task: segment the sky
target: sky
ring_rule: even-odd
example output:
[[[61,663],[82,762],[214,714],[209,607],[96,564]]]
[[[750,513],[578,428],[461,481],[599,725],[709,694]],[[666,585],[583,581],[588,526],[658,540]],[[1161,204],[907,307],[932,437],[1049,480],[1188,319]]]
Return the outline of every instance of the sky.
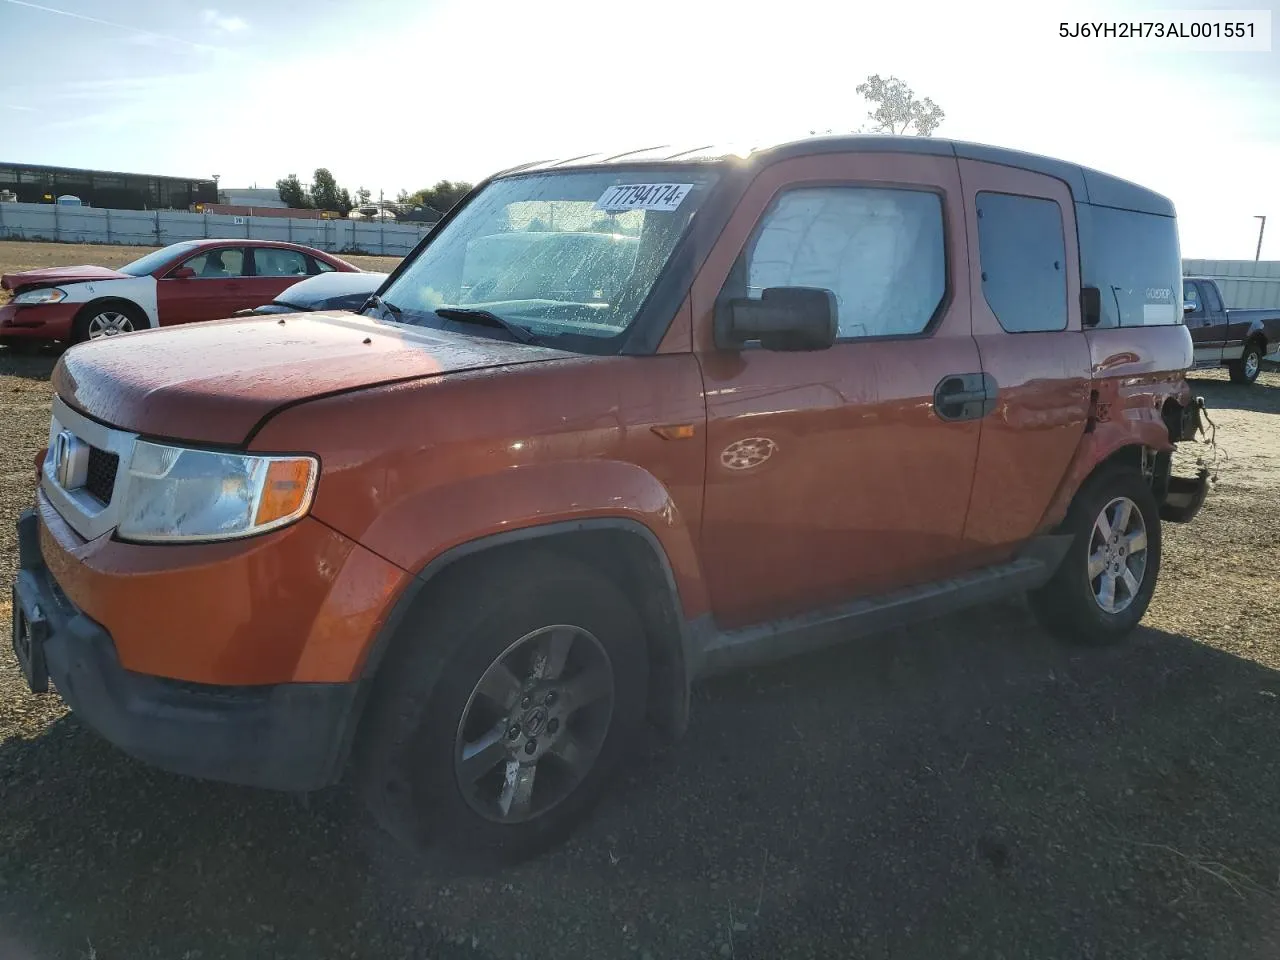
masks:
[[[1269,217],[1261,257],[1280,261],[1280,38],[1269,52],[1174,52],[1154,40],[1063,39],[1060,22],[1135,20],[1181,9],[1268,10],[1280,30],[1280,0],[1108,0],[991,0],[871,3],[830,0],[648,0],[642,5],[591,0],[306,0],[0,0],[0,160],[199,177],[219,174],[222,186],[269,186],[282,176],[328,166],[343,186],[393,194],[447,179],[477,180],[499,169],[530,160],[657,145],[764,144],[820,131],[851,132],[866,122],[867,105],[853,90],[868,74],[896,75],[947,112],[935,135],[1012,147],[1067,159],[1142,183],[1174,199],[1185,257],[1253,259],[1261,214]]]

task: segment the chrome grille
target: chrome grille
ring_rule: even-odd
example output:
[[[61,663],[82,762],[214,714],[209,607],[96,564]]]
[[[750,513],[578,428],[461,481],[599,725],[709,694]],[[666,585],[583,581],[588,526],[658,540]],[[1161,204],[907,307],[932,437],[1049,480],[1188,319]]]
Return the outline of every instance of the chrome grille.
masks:
[[[88,449],[82,470],[70,481],[74,484],[68,489],[61,484],[52,456],[46,456],[42,471],[41,488],[58,514],[85,540],[91,540],[110,532],[116,526],[121,503],[126,496],[129,477],[127,470],[121,468],[129,462],[137,439],[137,434],[107,426],[80,413],[55,396],[52,403],[49,446],[52,454],[58,436],[65,432],[77,438]]]

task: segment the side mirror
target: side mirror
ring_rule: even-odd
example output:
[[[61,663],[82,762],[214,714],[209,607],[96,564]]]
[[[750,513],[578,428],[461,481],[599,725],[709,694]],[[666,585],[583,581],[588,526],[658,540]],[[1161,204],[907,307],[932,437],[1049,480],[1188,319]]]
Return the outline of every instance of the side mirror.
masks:
[[[169,277],[175,279],[190,279],[196,276],[194,269],[184,266],[176,269],[169,274]]]
[[[1197,304],[1192,301],[1184,301],[1184,313],[1194,312],[1197,308]]]
[[[758,340],[764,349],[780,351],[803,351],[827,349],[835,343],[837,332],[837,303],[834,293],[824,289],[797,287],[777,287],[764,290],[760,299],[736,298],[723,303],[717,310],[715,326],[715,340],[718,348],[732,350],[739,349],[748,342]]]

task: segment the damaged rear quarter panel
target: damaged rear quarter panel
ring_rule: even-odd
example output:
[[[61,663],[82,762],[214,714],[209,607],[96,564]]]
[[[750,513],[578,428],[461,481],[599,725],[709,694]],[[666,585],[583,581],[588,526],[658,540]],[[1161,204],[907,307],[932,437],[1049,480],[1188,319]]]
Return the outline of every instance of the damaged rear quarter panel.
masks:
[[[1192,342],[1184,324],[1164,326],[1108,328],[1085,331],[1091,355],[1092,387],[1096,398],[1090,424],[1040,524],[1041,533],[1059,525],[1078,489],[1099,464],[1125,446],[1144,446],[1163,452],[1174,448],[1162,410],[1169,398],[1183,405],[1191,402],[1191,392],[1184,373],[1192,365]]]

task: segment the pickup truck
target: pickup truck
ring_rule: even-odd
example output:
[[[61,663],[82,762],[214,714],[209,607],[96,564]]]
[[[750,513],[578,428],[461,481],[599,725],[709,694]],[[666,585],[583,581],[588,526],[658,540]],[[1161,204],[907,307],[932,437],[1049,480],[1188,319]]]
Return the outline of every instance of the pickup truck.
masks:
[[[1194,349],[1194,366],[1198,368],[1227,367],[1232,383],[1251,384],[1257,380],[1264,356],[1280,347],[1280,309],[1227,309],[1215,280],[1204,278],[1183,278],[1183,293],[1185,322],[1191,333]]]
[[[1050,158],[929,137],[814,137],[750,152],[660,150],[525,166],[490,178],[453,209],[358,311],[237,317],[77,344],[57,362],[48,449],[38,464],[34,506],[21,516],[12,638],[30,689],[56,688],[83,723],[137,758],[188,775],[286,790],[315,790],[350,775],[381,824],[408,842],[499,858],[528,856],[565,835],[601,796],[611,771],[637,761],[636,736],[646,719],[673,738],[688,726],[693,681],[1021,591],[1051,633],[1075,644],[1120,643],[1144,616],[1160,571],[1162,523],[1191,521],[1206,497],[1207,475],[1174,476],[1174,446],[1197,435],[1200,408],[1185,380],[1193,345],[1176,300],[1180,275],[1176,214],[1168,199],[1131,183]],[[487,239],[522,231],[541,233],[535,247]]]

